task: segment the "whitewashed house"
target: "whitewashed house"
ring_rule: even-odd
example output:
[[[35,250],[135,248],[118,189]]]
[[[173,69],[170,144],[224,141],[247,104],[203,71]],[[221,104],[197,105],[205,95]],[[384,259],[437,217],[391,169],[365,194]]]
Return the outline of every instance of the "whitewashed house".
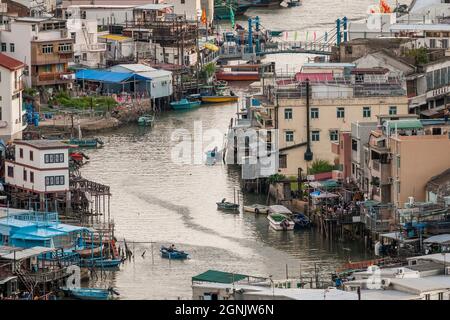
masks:
[[[44,199],[61,197],[70,201],[69,178],[69,155],[68,153],[69,145],[57,141],[49,140],[16,140],[14,144],[15,151],[13,159],[5,160],[5,181],[8,189],[12,192],[17,192],[30,193],[30,197],[34,197],[39,196],[40,202],[43,203]]]
[[[172,72],[164,70],[158,69],[153,68],[142,64],[120,64],[110,68],[111,71],[116,72],[135,73],[145,77],[151,80],[147,84],[147,91],[152,99],[166,98],[171,96],[173,93]]]
[[[75,15],[67,20],[67,26],[68,32],[74,41],[74,64],[84,66],[90,68],[101,68],[105,63],[106,43],[98,43],[98,25],[96,20],[91,20],[81,19]]]
[[[22,131],[26,126],[26,121],[23,120],[22,101],[22,92],[24,88],[23,75],[24,77],[25,64],[20,61],[10,57],[4,54],[0,53],[0,138],[6,141],[22,138]]]

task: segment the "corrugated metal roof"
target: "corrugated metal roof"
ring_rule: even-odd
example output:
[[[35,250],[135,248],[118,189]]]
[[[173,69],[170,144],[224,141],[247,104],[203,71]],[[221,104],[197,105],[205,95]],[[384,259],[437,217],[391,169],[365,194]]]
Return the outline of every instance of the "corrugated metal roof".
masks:
[[[445,244],[450,243],[450,234],[443,234],[434,236],[428,238],[423,241],[425,243],[432,243]]]
[[[14,253],[10,253],[6,255],[1,256],[2,259],[9,260],[19,260],[26,259],[32,257],[37,256],[44,253],[49,252],[55,251],[55,249],[46,247],[32,247],[34,248],[25,249],[21,251],[18,251]]]

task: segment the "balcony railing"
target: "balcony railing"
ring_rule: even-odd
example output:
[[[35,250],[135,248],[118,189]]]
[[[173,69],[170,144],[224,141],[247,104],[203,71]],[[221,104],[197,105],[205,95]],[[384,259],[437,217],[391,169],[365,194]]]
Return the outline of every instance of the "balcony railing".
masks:
[[[80,50],[83,52],[99,52],[106,51],[107,48],[106,43],[96,43],[94,44],[85,44],[80,46]]]

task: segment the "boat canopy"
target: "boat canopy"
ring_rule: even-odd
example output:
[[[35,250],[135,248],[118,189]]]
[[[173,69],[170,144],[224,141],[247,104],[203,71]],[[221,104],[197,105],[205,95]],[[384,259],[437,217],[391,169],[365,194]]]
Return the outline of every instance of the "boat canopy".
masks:
[[[250,276],[245,275],[241,274],[237,274],[226,272],[219,271],[215,270],[209,270],[205,272],[196,276],[192,277],[192,281],[209,282],[221,283],[226,284],[232,284],[232,283],[240,281],[250,277]]]
[[[150,78],[139,75],[140,74],[131,73],[113,72],[97,70],[82,69],[76,72],[75,76],[77,80],[94,81],[99,82],[114,83],[118,84],[119,83],[124,83],[132,81],[137,81],[144,80],[142,81],[151,80]]]
[[[45,253],[54,251],[56,250],[54,248],[42,247],[37,246],[39,247],[34,247],[11,253],[1,256],[2,259],[9,260],[20,260],[27,259],[33,257],[38,256]]]
[[[311,198],[316,198],[320,199],[329,198],[335,198],[339,197],[339,195],[332,193],[326,192],[316,191],[311,193],[310,194]]]

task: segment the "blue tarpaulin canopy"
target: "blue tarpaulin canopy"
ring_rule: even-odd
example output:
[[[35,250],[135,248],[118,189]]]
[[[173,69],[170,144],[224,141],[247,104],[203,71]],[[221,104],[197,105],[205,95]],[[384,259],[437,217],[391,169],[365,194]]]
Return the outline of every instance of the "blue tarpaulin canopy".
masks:
[[[151,80],[150,78],[142,76],[138,74],[131,73],[127,73],[113,72],[97,70],[84,69],[76,72],[75,75],[77,80],[93,81],[102,82],[114,83],[118,84],[138,80]]]

